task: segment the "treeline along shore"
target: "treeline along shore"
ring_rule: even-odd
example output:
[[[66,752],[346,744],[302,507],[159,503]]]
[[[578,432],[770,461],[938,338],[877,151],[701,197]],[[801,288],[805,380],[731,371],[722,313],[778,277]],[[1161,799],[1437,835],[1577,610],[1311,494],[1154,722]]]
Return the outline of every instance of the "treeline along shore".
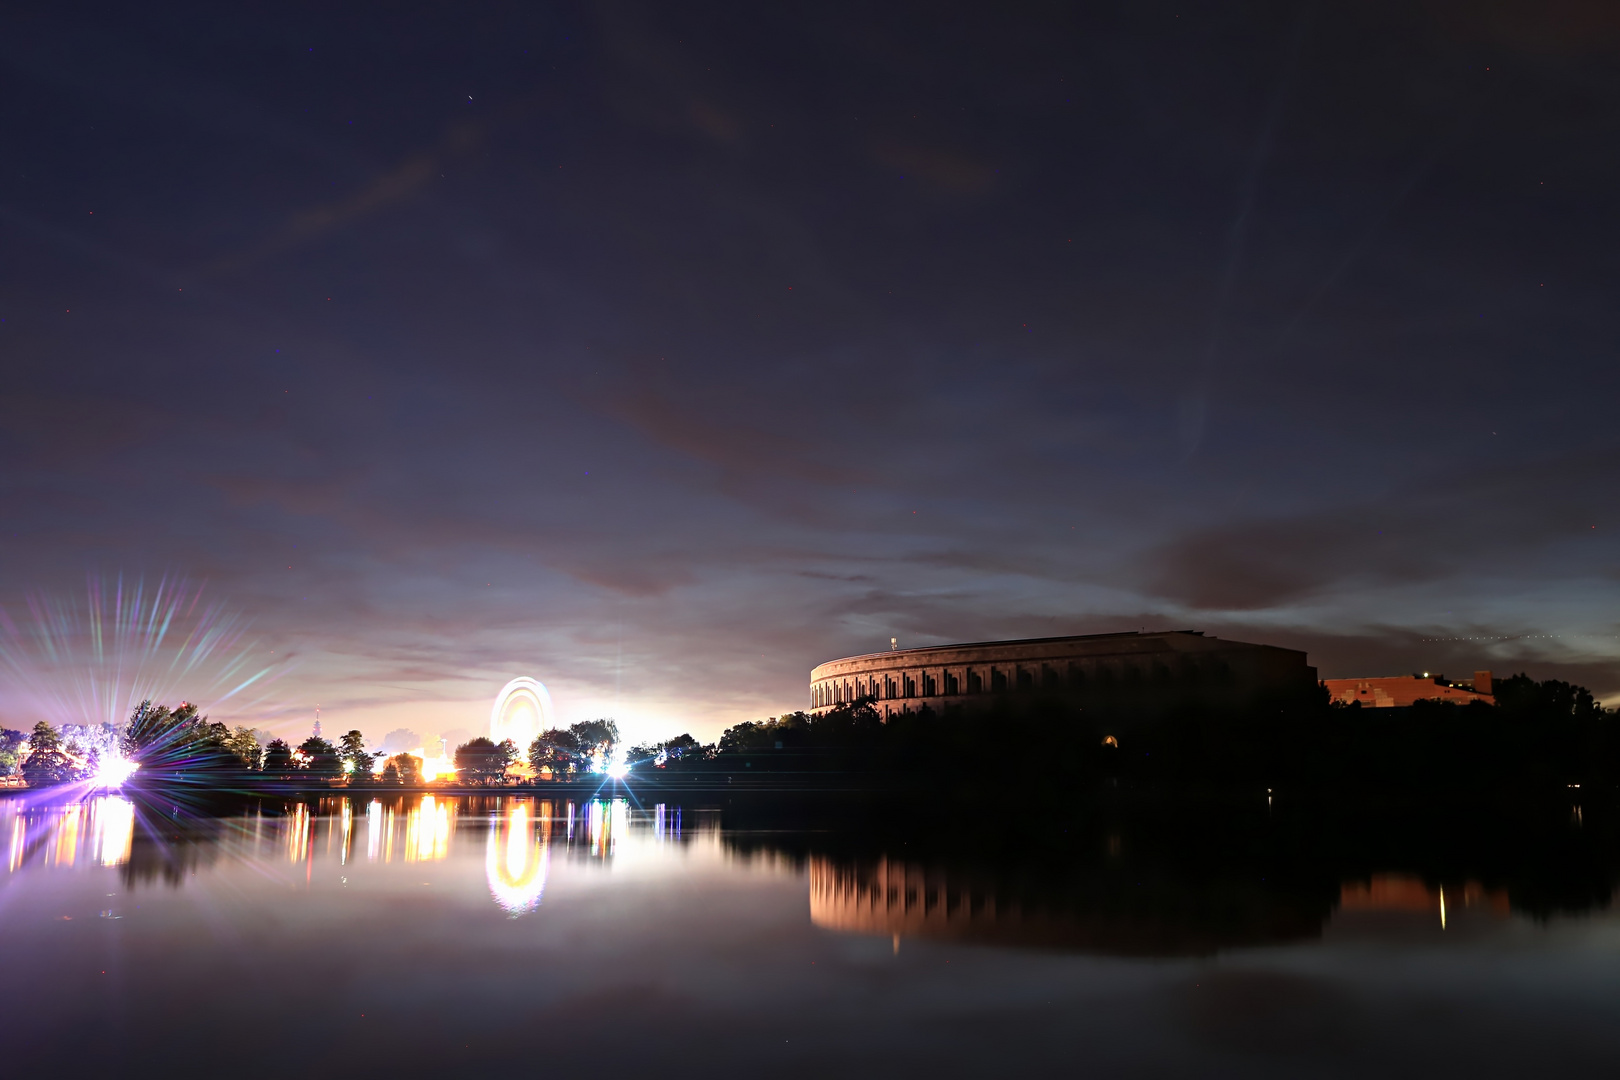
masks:
[[[987,710],[924,711],[882,719],[867,700],[813,714],[798,712],[730,727],[711,745],[686,735],[658,743],[624,747],[613,720],[595,720],[543,732],[527,748],[477,737],[455,749],[453,775],[426,776],[420,756],[372,752],[358,730],[331,742],[313,735],[297,745],[207,720],[194,706],[141,704],[122,727],[55,727],[41,720],[30,733],[0,729],[0,775],[33,787],[84,784],[184,785],[205,788],[488,790],[494,788],[598,789],[605,781],[670,788],[877,785],[963,788],[1035,783],[1064,788],[1099,783],[1193,787],[1260,787],[1280,793],[1347,789],[1521,791],[1620,788],[1620,710],[1605,709],[1581,686],[1519,675],[1496,682],[1494,704],[1426,702],[1394,710],[1332,704],[1322,688],[1237,711],[1194,709],[1149,715],[1124,710],[1081,710],[1058,700],[1008,699]]]

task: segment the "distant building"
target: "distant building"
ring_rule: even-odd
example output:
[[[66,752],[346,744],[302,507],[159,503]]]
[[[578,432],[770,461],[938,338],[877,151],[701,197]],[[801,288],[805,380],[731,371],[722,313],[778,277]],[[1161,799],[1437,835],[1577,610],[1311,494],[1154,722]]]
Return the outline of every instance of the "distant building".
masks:
[[[1362,707],[1379,708],[1407,707],[1421,700],[1448,701],[1463,704],[1473,701],[1494,704],[1491,671],[1476,671],[1472,683],[1452,682],[1439,677],[1421,675],[1323,680],[1333,702],[1345,704],[1360,702]]]
[[[1227,641],[1192,631],[1124,633],[963,644],[878,652],[831,661],[812,669],[809,706],[815,714],[865,698],[886,719],[893,715],[958,707],[981,708],[1018,699],[1058,698],[1083,707],[1095,706],[1142,712],[1157,712],[1188,705],[1237,708],[1314,688],[1317,677],[1304,652],[1264,645]]]

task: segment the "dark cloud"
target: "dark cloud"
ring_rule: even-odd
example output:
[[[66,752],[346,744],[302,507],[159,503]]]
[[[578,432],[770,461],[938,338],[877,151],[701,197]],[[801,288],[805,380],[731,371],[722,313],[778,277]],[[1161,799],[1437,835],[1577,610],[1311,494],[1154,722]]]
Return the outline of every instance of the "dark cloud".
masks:
[[[1194,609],[1262,609],[1288,604],[1334,588],[1386,588],[1460,578],[1509,580],[1603,574],[1613,559],[1608,534],[1620,525],[1613,511],[1620,450],[1607,441],[1568,456],[1487,468],[1458,476],[1436,475],[1378,498],[1325,507],[1292,517],[1230,522],[1192,531],[1146,553],[1140,565],[1145,583],[1156,594]]]

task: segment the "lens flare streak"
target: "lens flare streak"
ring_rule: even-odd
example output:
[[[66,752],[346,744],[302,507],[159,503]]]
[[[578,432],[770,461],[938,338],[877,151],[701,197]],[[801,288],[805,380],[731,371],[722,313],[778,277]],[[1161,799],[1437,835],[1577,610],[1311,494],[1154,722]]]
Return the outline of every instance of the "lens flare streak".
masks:
[[[230,702],[238,712],[265,708],[270,685],[287,669],[285,658],[275,659],[246,636],[247,622],[220,602],[203,602],[204,586],[167,574],[150,590],[141,578],[128,586],[121,574],[110,582],[92,574],[83,597],[69,599],[34,593],[24,597],[28,617],[18,620],[0,605],[0,669],[28,704],[56,724],[121,724],[143,699],[171,703],[182,696],[213,708]]]

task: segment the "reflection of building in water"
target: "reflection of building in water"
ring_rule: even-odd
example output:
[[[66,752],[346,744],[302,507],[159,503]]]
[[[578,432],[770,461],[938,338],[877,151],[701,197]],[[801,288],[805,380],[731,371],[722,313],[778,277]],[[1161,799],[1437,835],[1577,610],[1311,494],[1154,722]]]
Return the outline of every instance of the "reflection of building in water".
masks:
[[[1379,926],[1390,927],[1404,924],[1432,927],[1442,930],[1455,929],[1459,920],[1483,917],[1493,920],[1507,919],[1511,913],[1509,897],[1504,890],[1490,890],[1474,880],[1448,889],[1441,885],[1431,886],[1416,875],[1392,874],[1374,874],[1369,879],[1344,882],[1341,889],[1339,909],[1333,921],[1336,928],[1369,929]]]
[[[1149,712],[1188,705],[1242,707],[1271,696],[1299,693],[1315,686],[1316,675],[1304,652],[1208,637],[1197,631],[1109,634],[939,646],[881,652],[835,660],[816,667],[811,673],[810,708],[817,712],[859,700],[870,700],[882,716],[956,707],[984,708],[1021,700],[1058,699],[1085,707],[1107,707]]]
[[[838,932],[899,937],[950,939],[992,945],[1064,949],[1119,955],[1209,955],[1221,949],[1317,938],[1329,907],[1278,893],[1249,882],[1231,881],[1208,887],[1206,896],[1182,880],[1147,885],[1126,895],[1116,882],[1087,891],[1072,888],[1047,895],[1011,894],[982,879],[884,859],[854,867],[817,856],[810,861],[810,912],[813,925]]]
[[[514,800],[506,814],[497,816],[492,824],[486,850],[486,876],[491,893],[497,903],[513,917],[532,911],[541,902],[549,867],[550,847],[555,816],[552,800],[542,800],[535,807],[527,800]],[[537,816],[537,821],[531,819],[531,812]]]

